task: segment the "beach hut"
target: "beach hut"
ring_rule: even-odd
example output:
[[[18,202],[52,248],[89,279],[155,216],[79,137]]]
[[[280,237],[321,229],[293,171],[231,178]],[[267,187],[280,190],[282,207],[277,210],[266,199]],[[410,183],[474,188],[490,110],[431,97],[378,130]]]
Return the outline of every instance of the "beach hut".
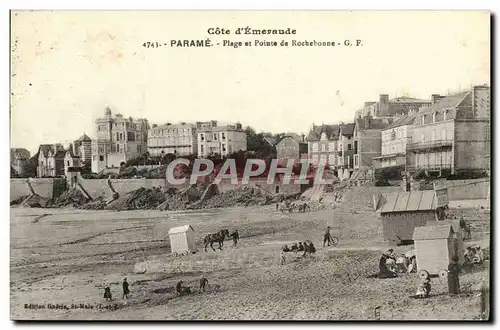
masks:
[[[453,256],[457,255],[454,233],[452,226],[448,224],[445,225],[427,226],[418,227],[414,229],[413,239],[415,243],[415,248],[418,272],[426,271],[430,274],[438,274],[443,270],[447,270],[449,264]]]
[[[455,248],[458,254],[460,264],[463,264],[465,260],[464,259],[465,249],[463,239],[463,232],[460,226],[460,221],[458,220],[439,220],[441,221],[429,222],[427,224],[428,226],[445,225],[451,225],[454,232],[454,239],[456,247]]]
[[[182,254],[186,254],[190,252],[196,252],[196,247],[194,234],[194,230],[189,224],[184,226],[171,228],[168,233],[170,239],[171,247],[171,251],[173,255]]]
[[[414,191],[393,193],[381,194],[374,196],[374,207],[378,214],[382,222],[384,241],[391,243],[411,241],[413,237],[414,228],[421,226],[425,226],[428,221],[436,221],[437,215],[437,203],[435,191],[431,190],[426,191]]]

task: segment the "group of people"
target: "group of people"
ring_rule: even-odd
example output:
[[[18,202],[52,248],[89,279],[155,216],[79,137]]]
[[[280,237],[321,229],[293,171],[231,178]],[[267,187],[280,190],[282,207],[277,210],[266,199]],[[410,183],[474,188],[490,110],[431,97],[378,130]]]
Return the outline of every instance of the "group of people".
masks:
[[[130,294],[129,285],[128,281],[127,283],[127,278],[125,278],[122,283],[122,288],[123,292],[122,299],[128,299],[128,295]],[[112,301],[112,296],[111,289],[108,283],[105,285],[104,294],[104,299],[107,301]]]
[[[177,282],[176,287],[176,292],[178,296],[186,295],[191,293],[191,288],[186,286],[183,286],[183,280],[181,280]],[[199,293],[205,292],[206,287],[208,283],[208,281],[204,275],[201,275],[199,282]]]
[[[280,262],[282,265],[286,263],[286,257],[285,253],[288,252],[293,252],[297,253],[299,252],[303,252],[303,257],[307,257],[307,254],[312,254],[316,252],[316,249],[314,245],[310,240],[305,240],[307,241],[297,243],[293,243],[291,247],[289,247],[286,244],[282,247],[280,255]]]

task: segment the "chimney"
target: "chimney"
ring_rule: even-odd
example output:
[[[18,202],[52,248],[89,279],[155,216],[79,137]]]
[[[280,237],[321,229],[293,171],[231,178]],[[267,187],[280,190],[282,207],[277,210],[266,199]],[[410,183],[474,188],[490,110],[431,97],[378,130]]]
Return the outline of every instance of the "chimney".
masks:
[[[242,126],[241,123],[236,123],[236,124],[235,126],[237,130],[242,130]]]
[[[364,103],[364,108],[368,107],[369,106],[374,104],[375,103],[377,102],[367,101],[365,102]]]
[[[217,121],[215,120],[213,120],[210,122],[211,126],[212,127],[216,127],[217,125]]]
[[[380,94],[379,97],[379,107],[377,115],[391,115],[389,112],[389,95],[387,94]]]
[[[302,142],[305,142],[305,134],[302,133],[301,138]]]

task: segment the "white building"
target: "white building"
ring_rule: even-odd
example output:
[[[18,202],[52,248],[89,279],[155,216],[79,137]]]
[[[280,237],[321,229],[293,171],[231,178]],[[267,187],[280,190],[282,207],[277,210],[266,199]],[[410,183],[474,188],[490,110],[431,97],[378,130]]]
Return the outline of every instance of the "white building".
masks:
[[[246,133],[244,131],[241,124],[218,126],[216,121],[211,121],[209,122],[200,123],[197,134],[198,156],[203,157],[213,154],[219,154],[222,156],[235,152],[247,149]]]
[[[168,124],[158,126],[154,125],[148,132],[148,142],[147,146],[150,156],[162,156],[167,154],[186,155],[195,154],[198,152],[197,143],[197,136],[196,134],[197,124],[193,124],[182,122],[183,123],[176,124],[166,123]]]
[[[145,153],[147,150],[147,134],[149,127],[148,121],[142,118],[136,119],[129,117],[127,118],[120,114],[112,115],[111,110],[106,108],[104,117],[96,119],[96,133],[97,139],[92,141],[92,172],[97,173],[109,167],[118,168],[121,163]]]

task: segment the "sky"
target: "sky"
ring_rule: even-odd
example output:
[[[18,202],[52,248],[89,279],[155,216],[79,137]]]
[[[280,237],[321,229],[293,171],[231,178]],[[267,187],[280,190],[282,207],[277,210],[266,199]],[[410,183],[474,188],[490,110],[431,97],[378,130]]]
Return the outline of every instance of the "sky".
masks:
[[[380,94],[430,99],[430,94],[445,94],[468,88],[472,85],[490,83],[490,12],[445,11],[397,12],[328,12],[322,11],[248,12],[187,12],[147,11],[67,12],[28,11],[11,13],[11,147],[27,148],[33,155],[41,143],[62,143],[66,145],[84,134],[95,137],[95,119],[103,115],[106,107],[127,116],[147,118],[151,124],[162,124],[167,122],[217,120],[251,126],[258,131],[307,133],[313,124],[345,122],[352,121],[356,110],[360,109],[365,101],[377,101]],[[207,40],[222,44],[224,40],[241,41],[270,40],[327,41],[362,40],[361,47],[276,47],[144,48],[142,43],[158,41],[162,43],[180,39]],[[206,30],[218,27],[233,30],[248,26],[255,29],[295,29],[297,34],[290,36],[210,35]]]

